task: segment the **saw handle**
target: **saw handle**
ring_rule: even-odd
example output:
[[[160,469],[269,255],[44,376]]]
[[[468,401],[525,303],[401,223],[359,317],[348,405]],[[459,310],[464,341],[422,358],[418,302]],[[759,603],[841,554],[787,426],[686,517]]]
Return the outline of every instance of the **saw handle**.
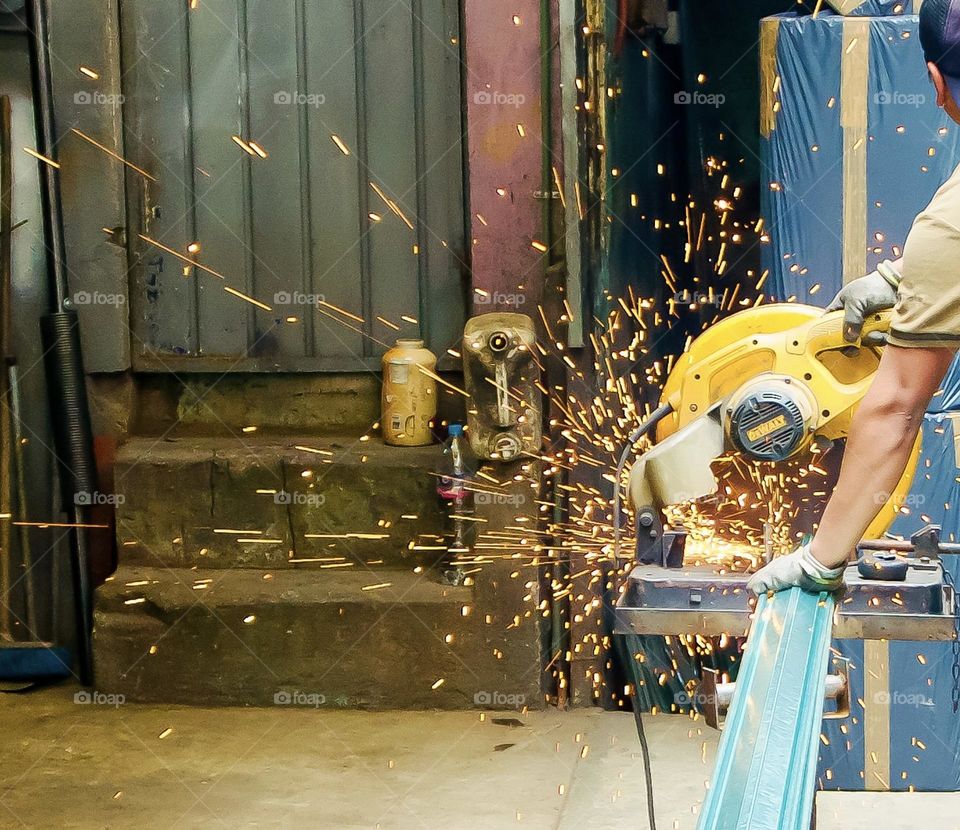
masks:
[[[815,354],[834,349],[846,349],[852,347],[857,347],[860,343],[847,341],[844,336],[844,310],[825,313],[820,323],[810,328],[808,338],[802,349],[808,353]],[[866,317],[860,336],[861,343],[866,335],[875,332],[885,333],[889,331],[892,311],[887,310],[871,314]]]

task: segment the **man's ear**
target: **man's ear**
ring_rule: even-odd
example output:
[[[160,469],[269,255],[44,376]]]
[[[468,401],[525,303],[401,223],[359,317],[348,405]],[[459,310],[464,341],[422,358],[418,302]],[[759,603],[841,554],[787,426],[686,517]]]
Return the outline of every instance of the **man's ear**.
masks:
[[[934,62],[927,62],[928,71],[932,82],[935,88],[937,97],[936,102],[939,107],[944,107],[948,99],[948,91],[946,83],[942,74]]]

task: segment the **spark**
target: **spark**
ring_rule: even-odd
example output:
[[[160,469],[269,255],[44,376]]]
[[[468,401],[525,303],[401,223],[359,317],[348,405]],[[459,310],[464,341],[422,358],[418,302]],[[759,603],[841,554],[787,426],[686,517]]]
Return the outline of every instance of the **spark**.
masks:
[[[251,304],[268,312],[273,311],[272,307],[228,285],[224,285],[223,287],[225,291]]]
[[[85,133],[75,128],[71,128],[71,132],[86,141],[112,158],[120,162],[150,181],[157,182],[158,180],[145,170],[129,161],[117,153],[94,139]]]
[[[56,169],[61,169],[61,165],[57,162],[50,158],[41,154],[37,151],[28,147],[23,147],[23,149],[26,153],[39,160]]]

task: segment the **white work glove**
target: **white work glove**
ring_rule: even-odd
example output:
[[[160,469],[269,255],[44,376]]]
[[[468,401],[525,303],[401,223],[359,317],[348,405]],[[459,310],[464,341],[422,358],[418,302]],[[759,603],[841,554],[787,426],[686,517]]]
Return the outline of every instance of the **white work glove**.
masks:
[[[810,551],[810,544],[805,544],[792,553],[774,558],[771,562],[751,576],[747,584],[748,589],[759,595],[771,591],[780,591],[795,587],[814,593],[822,591],[833,592],[843,585],[842,577],[845,569],[843,565],[837,568],[828,568],[815,559]]]
[[[896,304],[899,275],[889,262],[884,262],[878,270],[850,282],[841,289],[827,307],[827,312],[844,309],[844,338],[847,342],[854,343],[859,339],[866,319],[869,315],[892,307]],[[869,332],[862,342],[869,346],[882,345],[887,341],[883,332]]]

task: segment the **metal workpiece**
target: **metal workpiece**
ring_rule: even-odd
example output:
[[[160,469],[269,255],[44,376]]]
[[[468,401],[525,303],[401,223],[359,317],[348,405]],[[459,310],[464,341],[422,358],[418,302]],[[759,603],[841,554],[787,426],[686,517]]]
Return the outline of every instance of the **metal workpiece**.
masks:
[[[756,614],[727,719],[727,726],[721,737],[714,771],[697,826],[698,830],[803,830],[809,827],[816,782],[817,749],[828,670],[834,600],[828,593],[812,594],[796,588],[758,599]]]
[[[638,564],[629,574],[614,614],[617,633],[718,636],[747,636],[756,608],[754,595],[746,588],[749,574],[723,572],[707,567],[670,568]],[[868,580],[861,576],[855,563],[848,566],[844,575],[845,589],[837,596],[833,624],[834,637],[842,638],[933,641],[954,639],[954,593],[944,581],[942,564],[929,560],[918,560],[911,564],[904,581]]]

